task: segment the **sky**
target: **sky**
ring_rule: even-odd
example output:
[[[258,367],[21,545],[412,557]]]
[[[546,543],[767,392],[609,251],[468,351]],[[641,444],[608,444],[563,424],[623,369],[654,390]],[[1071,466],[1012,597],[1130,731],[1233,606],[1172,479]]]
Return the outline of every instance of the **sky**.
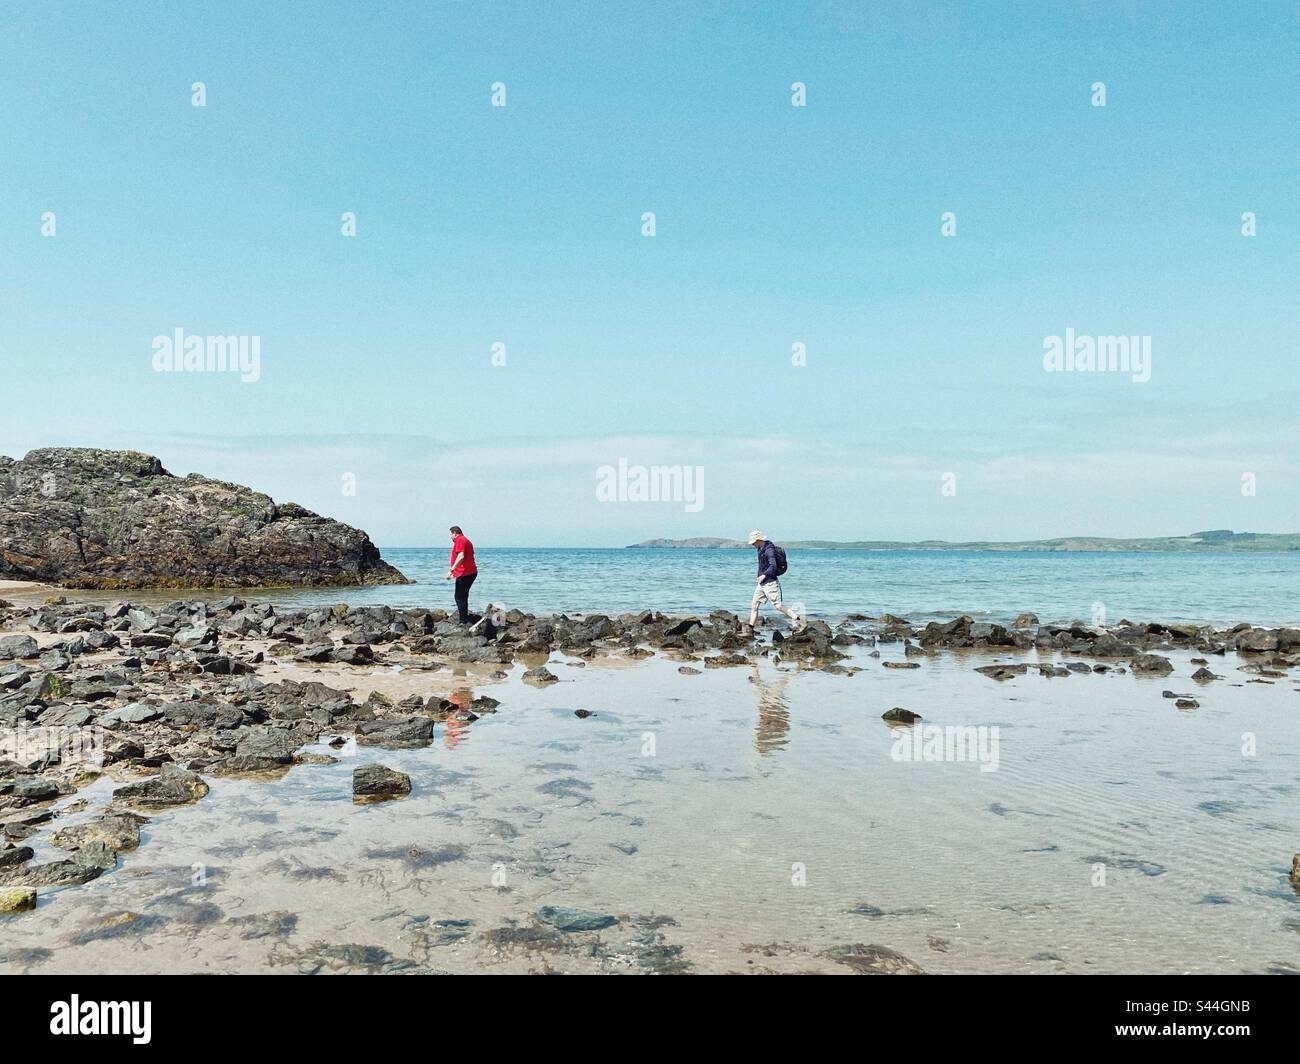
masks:
[[[440,545],[454,522],[481,545],[616,546],[653,537],[741,536],[757,526],[778,539],[1020,539],[1075,535],[1175,535],[1202,529],[1300,531],[1300,387],[1296,375],[1300,288],[1300,3],[662,3],[556,3],[0,4],[0,455],[47,446],[130,448],[157,454],[169,470],[236,481],[362,527],[382,546]],[[1073,334],[1150,337],[1150,380],[1122,372],[1048,372],[1043,344]],[[156,371],[154,339],[185,334],[257,337],[258,374]],[[677,467],[697,473],[698,499],[601,499],[602,469]]]

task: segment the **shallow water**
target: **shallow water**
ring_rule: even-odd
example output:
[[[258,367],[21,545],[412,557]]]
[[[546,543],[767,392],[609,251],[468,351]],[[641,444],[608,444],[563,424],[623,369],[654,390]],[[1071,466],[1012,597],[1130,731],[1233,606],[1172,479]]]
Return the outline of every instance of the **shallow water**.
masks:
[[[1243,621],[1274,625],[1300,623],[1300,552],[1256,554],[974,552],[790,550],[790,572],[781,579],[787,603],[798,604],[812,616],[836,621],[849,614],[889,612],[922,621],[965,613],[1004,621],[1031,610],[1047,623],[1084,619],[1092,623],[1163,620],[1230,625]],[[480,548],[480,574],[471,594],[474,607],[490,602],[535,613],[634,612],[649,608],[673,614],[748,609],[756,566],[752,551],[733,549],[549,549]],[[241,597],[297,606],[386,604],[396,606],[453,608],[451,585],[443,580],[449,553],[443,548],[385,549],[382,554],[417,584],[385,587],[240,591]],[[186,592],[77,593],[77,597],[162,603]],[[21,602],[21,593],[5,593],[4,597]]]
[[[971,671],[995,656],[945,652],[906,672],[861,655],[857,675],[731,667],[682,676],[666,657],[618,668],[551,663],[564,682],[539,691],[511,678],[484,689],[503,705],[467,727],[441,725],[425,750],[362,750],[328,766],[297,765],[278,781],[211,779],[212,793],[193,807],[153,816],[141,847],[96,883],[44,892],[38,909],[0,923],[0,971],[19,971],[755,971],[838,970],[821,952],[841,943],[873,943],[899,950],[932,972],[1239,972],[1300,968],[1300,899],[1286,881],[1300,809],[1300,679],[1248,685],[1235,657],[1211,660],[1224,679],[1199,690],[1200,709],[1180,712],[1161,690],[1195,691],[1187,656],[1175,654],[1176,675],[1155,680],[1126,675],[1026,676],[1001,684]],[[918,711],[929,724],[998,726],[997,771],[969,762],[899,762],[890,755],[897,732],[879,719],[893,705]],[[410,773],[415,790],[404,800],[357,807],[350,800],[351,770],[368,760]],[[602,931],[554,932],[534,920],[544,905],[594,910],[620,920]],[[79,795],[106,802],[111,783],[104,780]],[[1252,734],[1258,754],[1243,757],[1243,737]]]

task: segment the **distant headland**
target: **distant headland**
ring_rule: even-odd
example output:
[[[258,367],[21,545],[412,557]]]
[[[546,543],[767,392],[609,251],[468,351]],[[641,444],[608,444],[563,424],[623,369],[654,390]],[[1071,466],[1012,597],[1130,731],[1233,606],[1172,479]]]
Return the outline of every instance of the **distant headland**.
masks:
[[[1300,550],[1300,533],[1239,533],[1228,530],[1212,530],[1192,533],[1186,536],[1134,538],[1076,537],[1023,541],[978,541],[956,542],[937,540],[915,541],[855,541],[781,540],[784,547],[803,549],[841,549],[876,550],[1030,552],[1279,552]],[[743,540],[712,537],[697,537],[685,539],[652,539],[630,545],[628,549],[651,548],[738,548],[748,546]]]

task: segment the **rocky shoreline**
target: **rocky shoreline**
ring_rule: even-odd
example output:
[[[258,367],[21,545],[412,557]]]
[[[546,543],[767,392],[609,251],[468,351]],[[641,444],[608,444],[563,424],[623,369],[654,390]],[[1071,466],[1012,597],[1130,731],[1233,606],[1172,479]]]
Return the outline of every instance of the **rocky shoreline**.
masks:
[[[184,599],[159,607],[77,602],[56,595],[40,605],[20,606],[0,601],[0,733],[9,744],[0,754],[0,913],[33,909],[42,890],[89,882],[117,866],[119,854],[140,845],[140,829],[154,813],[203,801],[210,779],[231,776],[277,778],[299,764],[334,759],[303,749],[323,743],[364,747],[352,780],[357,803],[400,800],[411,791],[411,779],[382,765],[382,750],[429,746],[439,723],[465,727],[483,715],[509,710],[494,698],[454,691],[453,672],[471,669],[482,683],[496,682],[522,666],[524,682],[544,686],[557,681],[547,664],[554,652],[578,663],[595,659],[637,661],[658,655],[679,663],[681,673],[752,665],[762,660],[847,676],[872,666],[912,670],[939,653],[967,653],[970,667],[1000,685],[1032,671],[1051,678],[1110,672],[1162,678],[1175,670],[1167,652],[1194,653],[1192,681],[1203,691],[1235,670],[1246,684],[1294,680],[1300,664],[1300,629],[1123,622],[1112,627],[1042,624],[1030,613],[1005,626],[961,617],[917,626],[900,617],[857,614],[834,626],[814,620],[798,635],[765,624],[752,633],[733,612],[675,618],[651,611],[625,615],[533,616],[515,610],[495,613],[473,628],[461,627],[441,609],[396,609],[385,606],[284,609],[231,596],[216,600]],[[114,783],[111,803],[93,820],[64,828],[59,817],[85,804],[66,800],[105,775]],[[38,861],[30,843],[37,835],[68,854],[60,860]],[[884,715],[891,726],[905,726],[919,716],[897,708]],[[1182,708],[1196,708],[1193,694],[1165,691]],[[1022,660],[1038,650],[1053,660]],[[405,694],[390,690],[397,674]]]

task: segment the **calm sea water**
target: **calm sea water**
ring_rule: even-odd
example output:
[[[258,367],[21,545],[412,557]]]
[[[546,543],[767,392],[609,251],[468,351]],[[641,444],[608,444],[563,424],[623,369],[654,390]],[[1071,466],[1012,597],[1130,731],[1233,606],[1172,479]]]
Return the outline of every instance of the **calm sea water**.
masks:
[[[911,551],[790,550],[790,572],[781,580],[787,602],[802,603],[812,616],[834,619],[850,613],[891,612],[917,619],[963,613],[1001,619],[1031,609],[1044,621],[1091,620],[1097,602],[1111,623],[1119,619],[1280,624],[1300,621],[1300,552],[1265,554],[915,552]],[[752,551],[728,549],[575,549],[485,548],[478,549],[480,574],[471,595],[474,606],[490,602],[534,612],[623,612],[650,608],[675,613],[748,608],[756,566]],[[276,592],[273,597],[285,602],[380,602],[392,605],[450,606],[452,588],[442,580],[449,551],[441,548],[385,548],[384,557],[418,583],[408,586],[310,592]]]

